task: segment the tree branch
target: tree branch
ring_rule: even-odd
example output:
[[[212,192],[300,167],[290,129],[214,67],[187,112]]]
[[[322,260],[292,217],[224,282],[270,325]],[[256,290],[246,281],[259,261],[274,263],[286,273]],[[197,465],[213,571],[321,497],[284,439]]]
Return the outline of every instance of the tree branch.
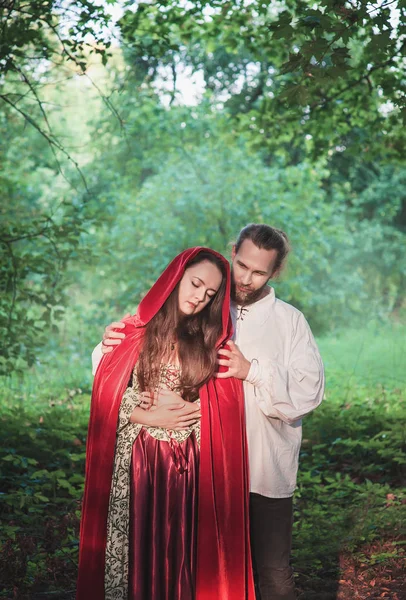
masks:
[[[11,278],[12,288],[12,298],[9,309],[8,314],[8,325],[7,323],[8,335],[11,331],[12,318],[16,301],[17,291],[17,264],[13,252],[11,243],[5,243],[3,242],[6,247],[8,253],[10,257],[10,261],[12,266],[12,274]]]
[[[87,193],[89,193],[89,191],[85,177],[78,163],[66,150],[62,145],[49,134],[42,129],[30,115],[20,108],[7,97],[8,96],[0,93],[0,99],[1,99],[8,104],[15,110],[23,116],[25,120],[33,126],[47,141],[51,147],[58,165],[58,170],[71,186],[73,184],[68,181],[62,171],[59,161],[54,152],[54,148],[55,148],[62,152],[74,166],[80,177]]]
[[[34,233],[30,233],[9,238],[3,237],[0,238],[0,243],[9,244],[10,244],[21,241],[22,240],[28,239],[32,239],[44,235],[46,231],[47,231],[49,227],[47,226],[42,229]]]
[[[387,66],[393,63],[393,57],[384,62],[374,66],[366,73],[342,89],[338,91],[333,95],[324,97],[322,101],[316,102],[309,106],[311,110],[313,110],[321,108],[325,108],[327,104],[336,99],[351,89],[361,84],[365,80],[369,80],[370,75],[374,72]]]

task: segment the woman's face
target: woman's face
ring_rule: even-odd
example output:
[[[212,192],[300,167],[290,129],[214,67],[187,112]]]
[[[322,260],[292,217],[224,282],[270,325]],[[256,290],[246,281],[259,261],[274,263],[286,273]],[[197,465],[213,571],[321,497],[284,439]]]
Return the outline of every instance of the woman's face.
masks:
[[[180,282],[178,298],[178,304],[180,312],[185,315],[193,315],[201,312],[204,308],[216,294],[222,282],[222,274],[216,265],[206,260],[203,261],[188,268],[187,268]]]

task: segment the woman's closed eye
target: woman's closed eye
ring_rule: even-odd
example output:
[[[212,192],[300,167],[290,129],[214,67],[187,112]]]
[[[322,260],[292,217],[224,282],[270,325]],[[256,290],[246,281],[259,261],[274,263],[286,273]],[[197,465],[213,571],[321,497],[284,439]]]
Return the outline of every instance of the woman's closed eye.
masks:
[[[206,290],[205,295],[210,299],[211,299],[216,295],[217,291],[211,290]],[[192,280],[191,282],[193,286],[193,287],[197,288],[197,289],[201,287],[201,282],[197,282]]]

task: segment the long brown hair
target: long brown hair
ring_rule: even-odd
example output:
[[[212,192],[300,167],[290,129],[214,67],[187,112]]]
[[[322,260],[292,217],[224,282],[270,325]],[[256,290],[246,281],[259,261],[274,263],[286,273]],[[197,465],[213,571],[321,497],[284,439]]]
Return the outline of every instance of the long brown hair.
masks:
[[[186,270],[191,267],[204,261],[208,261],[217,266],[222,275],[222,281],[216,294],[200,313],[188,317],[181,314],[178,307],[178,295],[180,280],[161,308],[146,326],[143,344],[137,364],[137,378],[141,391],[154,391],[159,381],[159,373],[161,362],[167,355],[171,343],[176,341],[178,358],[181,370],[181,378],[179,392],[185,400],[193,401],[197,398],[199,388],[211,378],[215,372],[217,355],[216,344],[220,337],[222,330],[222,308],[225,297],[226,283],[226,272],[225,265],[219,257],[207,251],[201,251],[186,265]]]

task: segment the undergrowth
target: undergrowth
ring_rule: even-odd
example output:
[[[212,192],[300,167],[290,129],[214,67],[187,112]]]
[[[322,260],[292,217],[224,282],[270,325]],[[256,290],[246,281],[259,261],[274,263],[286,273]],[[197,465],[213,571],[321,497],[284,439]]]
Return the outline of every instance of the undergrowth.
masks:
[[[340,578],[340,556],[351,554],[353,560],[374,570],[405,554],[403,525],[406,519],[405,481],[406,437],[404,422],[404,386],[398,380],[402,378],[401,361],[397,363],[396,379],[371,383],[371,377],[363,377],[360,368],[345,377],[342,367],[332,368],[330,362],[341,349],[336,341],[326,340],[323,356],[327,365],[328,387],[323,405],[305,419],[297,492],[295,498],[295,513],[293,561],[301,588],[314,586],[316,581],[330,581],[333,587]],[[56,361],[53,368],[37,369],[23,381],[10,380],[3,385],[0,394],[2,444],[0,448],[1,490],[0,568],[2,585],[0,598],[30,600],[50,597],[62,600],[74,598],[77,568],[80,504],[83,491],[85,450],[91,381],[87,365],[82,360],[69,369]],[[334,347],[334,353],[328,354],[328,344]],[[349,348],[348,340],[344,340],[343,347]],[[354,342],[353,353],[359,352]],[[366,548],[379,548],[371,552]]]

